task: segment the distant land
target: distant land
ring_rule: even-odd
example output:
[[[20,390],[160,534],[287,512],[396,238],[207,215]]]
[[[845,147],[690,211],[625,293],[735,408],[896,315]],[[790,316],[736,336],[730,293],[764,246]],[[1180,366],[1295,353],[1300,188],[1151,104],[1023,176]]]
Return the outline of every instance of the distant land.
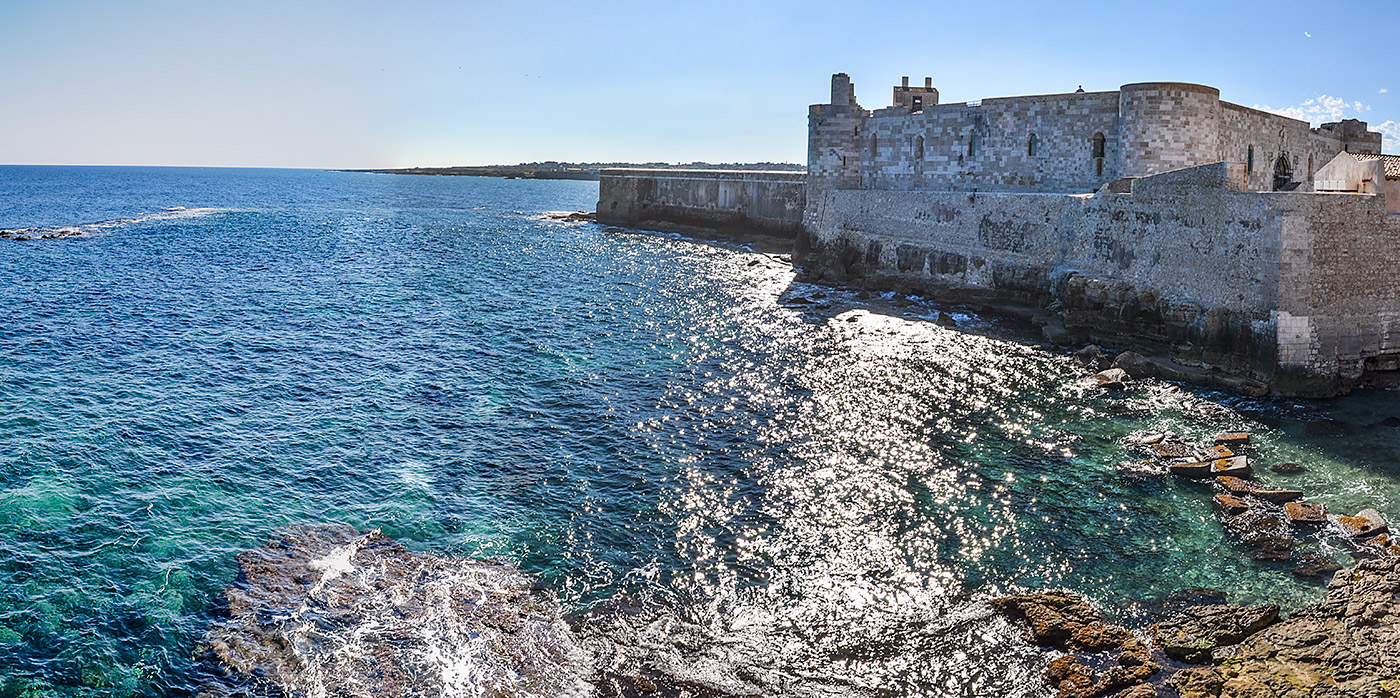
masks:
[[[802,171],[806,167],[800,164],[763,162],[757,163],[719,163],[696,162],[681,164],[673,164],[661,162],[641,163],[612,162],[608,163],[576,163],[547,161],[512,165],[401,168],[393,169],[352,169],[339,171],[393,174],[452,176],[473,176],[532,179],[598,180],[600,170],[606,168],[699,169],[726,170],[769,170]]]

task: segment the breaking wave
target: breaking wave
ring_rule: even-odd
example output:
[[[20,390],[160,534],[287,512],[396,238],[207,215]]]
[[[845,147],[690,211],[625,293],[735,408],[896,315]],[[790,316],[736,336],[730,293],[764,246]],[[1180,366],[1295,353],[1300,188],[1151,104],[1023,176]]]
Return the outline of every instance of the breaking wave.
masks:
[[[16,240],[55,239],[86,236],[105,230],[136,224],[158,221],[182,220],[202,217],[227,211],[229,209],[198,207],[194,208],[180,207],[170,207],[154,212],[131,217],[111,219],[68,226],[38,226],[22,228],[0,229],[0,238]]]

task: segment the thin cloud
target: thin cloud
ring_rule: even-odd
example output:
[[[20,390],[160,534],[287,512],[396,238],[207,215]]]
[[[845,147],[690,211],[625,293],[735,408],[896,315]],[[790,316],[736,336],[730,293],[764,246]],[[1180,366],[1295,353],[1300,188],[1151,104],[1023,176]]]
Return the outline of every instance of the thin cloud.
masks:
[[[1378,89],[1378,93],[1383,94],[1387,93],[1389,89],[1385,88]]]
[[[1305,37],[1310,38],[1312,38],[1312,35],[1308,32],[1305,31],[1304,33]]]
[[[1350,101],[1329,95],[1321,95],[1306,101],[1299,105],[1277,108],[1266,105],[1254,105],[1254,108],[1309,122],[1315,126],[1325,122],[1333,122],[1348,118],[1360,118],[1366,112],[1371,111],[1371,107],[1357,100]]]
[[[1371,130],[1379,132],[1383,135],[1383,151],[1388,150],[1395,150],[1400,141],[1400,121],[1392,120],[1388,120],[1377,125],[1370,126]]]

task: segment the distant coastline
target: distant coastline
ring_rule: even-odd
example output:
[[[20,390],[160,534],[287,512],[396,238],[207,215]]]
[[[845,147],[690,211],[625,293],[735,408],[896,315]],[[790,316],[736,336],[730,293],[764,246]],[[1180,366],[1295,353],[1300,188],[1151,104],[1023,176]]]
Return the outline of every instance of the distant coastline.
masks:
[[[785,170],[800,171],[805,169],[805,165],[790,163],[725,163],[717,164],[697,162],[683,164],[610,162],[606,163],[575,163],[548,161],[544,162],[504,165],[367,169],[346,169],[337,171],[385,174],[491,177],[525,179],[575,180],[596,181],[600,179],[600,170],[607,168],[689,169],[732,170]]]

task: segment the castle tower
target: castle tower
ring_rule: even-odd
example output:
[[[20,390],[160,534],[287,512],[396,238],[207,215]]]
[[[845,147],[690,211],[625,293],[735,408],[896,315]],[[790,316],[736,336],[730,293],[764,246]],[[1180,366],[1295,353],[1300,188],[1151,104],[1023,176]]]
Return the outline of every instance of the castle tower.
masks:
[[[812,197],[812,192],[827,189],[857,188],[860,175],[860,131],[867,112],[856,102],[853,85],[846,73],[838,73],[832,76],[831,103],[814,105],[809,108],[808,197]]]
[[[1220,143],[1221,104],[1218,89],[1202,85],[1172,82],[1131,83],[1120,88],[1119,132],[1117,157],[1106,153],[1107,158],[1116,160],[1118,176],[1143,176],[1181,168],[1202,165],[1220,160]]]

